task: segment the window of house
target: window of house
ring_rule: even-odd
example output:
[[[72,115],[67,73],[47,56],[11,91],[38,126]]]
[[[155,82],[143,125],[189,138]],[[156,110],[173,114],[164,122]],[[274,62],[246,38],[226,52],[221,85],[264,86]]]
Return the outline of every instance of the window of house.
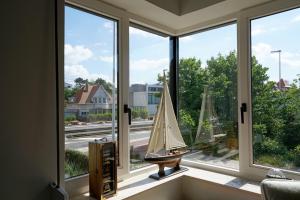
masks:
[[[300,8],[256,19],[251,20],[251,47],[252,55],[251,59],[252,85],[252,128],[253,164],[281,168],[300,172],[300,73],[300,40],[299,36],[300,30]]]
[[[102,103],[102,98],[100,96],[98,99],[99,104],[100,103]]]
[[[184,139],[190,150],[190,153],[184,157],[185,160],[235,169],[239,168],[238,124],[237,87],[237,25],[233,23],[179,38],[179,82],[178,88],[179,108],[179,125]]]
[[[70,98],[74,99],[73,103],[66,102],[64,110],[65,116],[64,120],[65,128],[65,178],[73,177],[88,173],[88,142],[105,137],[109,140],[117,140],[118,136],[117,121],[117,84],[117,39],[118,25],[117,21],[75,8],[69,6],[65,6],[65,62],[64,71],[65,73],[64,82],[69,86],[64,89],[64,96],[66,100]],[[110,102],[109,110],[106,106],[96,105],[97,97],[93,98],[94,103],[90,103],[90,98],[94,95],[101,92],[101,86],[113,97],[114,101]],[[107,127],[111,127],[110,131]]]
[[[163,71],[169,69],[169,37],[144,28],[142,27],[138,28],[134,25],[131,26],[129,31],[130,51],[130,67],[129,72],[130,76],[129,78],[130,82],[129,87],[129,105],[132,109],[132,123],[130,127],[129,137],[130,139],[130,170],[132,170],[140,168],[150,164],[144,162],[144,156],[146,152],[151,131],[153,124],[153,119],[156,113],[157,108],[157,104],[154,104],[154,95],[150,86],[147,90],[148,85],[155,84],[161,85],[161,78]],[[158,99],[160,99],[160,92],[156,93]]]
[[[98,98],[94,97],[93,96],[92,103],[97,103],[97,99]]]

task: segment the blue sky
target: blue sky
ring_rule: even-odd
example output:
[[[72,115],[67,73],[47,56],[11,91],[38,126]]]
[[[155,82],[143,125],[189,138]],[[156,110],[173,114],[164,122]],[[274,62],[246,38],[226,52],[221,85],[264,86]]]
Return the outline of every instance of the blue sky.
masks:
[[[85,79],[94,80],[99,77],[111,82],[112,81],[113,61],[113,29],[116,24],[114,21],[77,10],[72,8],[66,7],[65,28],[65,81],[69,83],[73,83],[74,78],[81,77]],[[292,81],[300,71],[300,9],[295,9],[290,11],[258,19],[252,21],[252,51],[262,65],[269,68],[268,74],[271,80],[278,80],[278,55],[271,54],[270,50],[282,49],[282,78]],[[169,39],[134,28],[130,28],[130,83],[155,83],[157,78],[157,74],[168,68],[169,58]],[[179,53],[180,58],[195,57],[200,59],[205,66],[207,60],[219,53],[223,54],[227,54],[231,51],[237,49],[237,41],[236,24],[180,38],[180,46]]]

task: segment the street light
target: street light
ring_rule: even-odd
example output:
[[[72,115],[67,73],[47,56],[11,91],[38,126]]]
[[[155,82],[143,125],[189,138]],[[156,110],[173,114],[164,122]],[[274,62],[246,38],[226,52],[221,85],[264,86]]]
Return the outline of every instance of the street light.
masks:
[[[279,85],[279,89],[281,89],[281,82],[280,84],[281,78],[281,52],[283,51],[279,50],[274,50],[270,52],[273,53],[278,53],[279,59],[279,83],[278,81]]]

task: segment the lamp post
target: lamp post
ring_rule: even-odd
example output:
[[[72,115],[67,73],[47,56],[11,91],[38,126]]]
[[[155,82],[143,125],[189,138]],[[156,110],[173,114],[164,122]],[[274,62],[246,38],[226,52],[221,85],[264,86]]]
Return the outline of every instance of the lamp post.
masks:
[[[281,52],[283,51],[279,50],[274,50],[270,52],[273,53],[278,53],[279,59],[279,83],[278,81],[279,85],[279,89],[281,89]]]

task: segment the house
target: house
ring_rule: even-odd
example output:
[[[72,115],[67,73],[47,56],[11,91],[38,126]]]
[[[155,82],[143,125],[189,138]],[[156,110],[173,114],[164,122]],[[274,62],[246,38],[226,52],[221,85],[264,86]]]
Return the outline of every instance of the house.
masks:
[[[159,199],[174,200],[187,199],[257,200],[262,198],[260,184],[273,165],[264,165],[264,161],[269,160],[274,164],[285,158],[300,158],[297,149],[288,151],[297,153],[283,156],[277,159],[276,155],[285,149],[276,145],[275,138],[269,138],[265,146],[275,147],[276,153],[263,157],[260,164],[254,162],[252,129],[258,128],[252,124],[253,119],[251,89],[251,57],[253,37],[261,38],[262,45],[255,49],[265,57],[269,54],[272,45],[265,42],[279,41],[283,44],[300,44],[299,38],[279,32],[286,28],[292,34],[299,25],[299,15],[284,17],[284,23],[274,29],[267,27],[252,26],[257,19],[266,19],[270,25],[281,19],[281,15],[291,11],[299,13],[300,0],[146,0],[36,0],[16,1],[12,0],[1,2],[1,48],[1,115],[0,164],[1,176],[0,199],[7,200],[89,200],[88,173],[65,180],[64,86],[64,74],[92,76],[77,62],[93,55],[80,46],[80,53],[75,54],[76,62],[70,63],[77,67],[68,71],[64,69],[64,54],[65,36],[75,34],[64,30],[65,18],[64,12],[66,6],[75,7],[78,11],[89,14],[94,13],[99,17],[112,19],[117,24],[116,39],[118,62],[119,98],[118,155],[118,184],[120,188],[117,195],[113,199],[142,200]],[[237,43],[231,42],[233,37],[225,38],[217,44],[209,43],[194,49],[198,55],[208,53],[211,47],[229,43],[237,47],[237,104],[235,109],[229,111],[236,114],[238,129],[238,147],[239,155],[234,157],[239,168],[217,166],[213,163],[183,160],[182,164],[189,170],[160,181],[149,180],[147,177],[156,170],[156,166],[149,166],[138,170],[130,171],[129,152],[130,129],[128,111],[125,106],[129,104],[130,41],[129,43],[130,27],[134,26],[149,33],[159,34],[171,41],[165,49],[169,55],[170,89],[171,96],[178,98],[178,82],[180,50],[185,43],[187,53],[193,49],[188,47],[188,42],[195,44],[193,34],[232,24],[236,23],[235,34]],[[86,106],[104,111],[111,107],[109,95],[101,87],[89,86],[74,101],[77,112]],[[142,87],[135,95],[138,102],[132,97],[132,105],[147,107],[154,92],[145,93],[146,88]],[[281,167],[286,177],[300,180],[299,170],[289,163],[283,163]],[[291,66],[287,72],[292,74],[295,67],[297,55],[295,47],[294,54],[290,53],[283,60]],[[153,71],[162,63],[158,60],[151,61],[141,60],[148,64],[146,69]],[[93,136],[88,135],[76,139],[79,147],[84,139],[94,140]],[[150,36],[137,31],[131,33],[140,36],[140,43]],[[95,26],[92,32],[98,33],[101,38],[100,26]],[[282,191],[286,192],[293,191],[296,187],[285,187]],[[286,126],[283,121],[274,121],[276,126]],[[268,21],[268,17],[277,16],[276,20]],[[208,147],[221,154],[215,146]],[[225,32],[213,35],[213,37],[222,36]],[[105,27],[113,33],[112,27],[108,25]],[[273,170],[269,175],[276,175],[277,170]],[[296,138],[287,143],[296,144]],[[277,38],[272,40],[272,34],[276,34]],[[285,180],[280,180],[280,184],[284,186]],[[105,60],[111,63],[111,59],[106,57]],[[99,60],[99,54],[95,56],[95,60]],[[200,94],[193,99],[201,99]],[[265,132],[267,128],[262,128],[260,132]],[[298,182],[290,180],[290,185]],[[81,24],[90,24],[89,20]],[[155,98],[150,103],[156,104]],[[211,157],[203,157],[209,161]],[[188,122],[190,117],[185,115]],[[174,99],[175,104],[180,104]],[[82,110],[81,114],[87,114]],[[282,199],[288,199],[285,195]],[[76,21],[71,23],[80,24]]]
[[[288,80],[280,79],[280,81],[276,83],[276,89],[283,91],[289,90],[288,89],[292,86],[289,85],[289,81]]]
[[[77,92],[74,97],[70,98],[65,109],[65,116],[67,116],[71,114],[75,114],[77,117],[81,118],[85,118],[90,113],[102,113],[111,112],[112,106],[112,97],[105,89],[102,85],[93,85],[87,84],[84,86],[79,90]]]
[[[153,118],[156,113],[158,104],[159,104],[160,98],[160,94],[163,88],[162,85],[157,83],[158,84],[133,84],[130,86],[129,97],[129,105],[134,109],[146,109],[148,112],[148,116],[149,118]]]

